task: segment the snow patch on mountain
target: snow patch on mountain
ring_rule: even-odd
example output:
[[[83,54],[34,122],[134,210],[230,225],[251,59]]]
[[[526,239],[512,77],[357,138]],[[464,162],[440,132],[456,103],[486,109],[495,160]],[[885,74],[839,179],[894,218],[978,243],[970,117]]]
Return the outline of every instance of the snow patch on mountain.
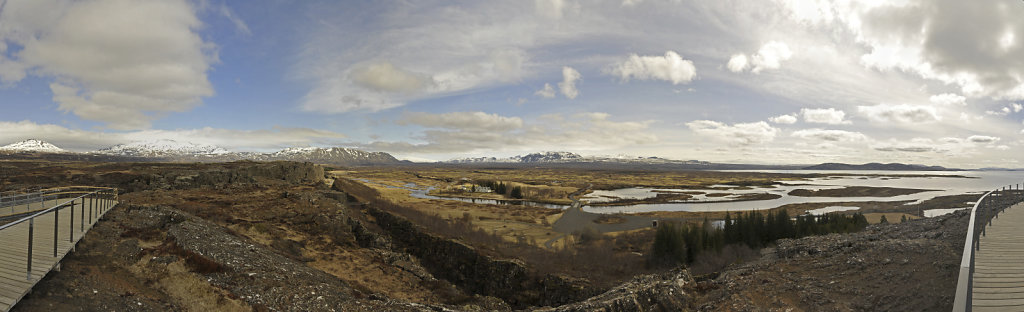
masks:
[[[214,156],[228,154],[229,151],[213,145],[188,142],[183,142],[167,139],[162,139],[151,141],[139,141],[126,144],[121,144],[99,150],[98,153],[112,155],[140,157],[148,157],[197,155],[210,155]]]
[[[390,163],[399,162],[392,155],[381,152],[368,152],[355,149],[340,147],[325,148],[313,147],[292,147],[273,153],[267,155],[268,160],[309,161],[323,163],[342,163],[361,164],[384,163]]]
[[[14,143],[0,147],[0,150],[11,152],[34,152],[57,153],[65,153],[67,151],[52,144],[41,140],[33,139],[29,139],[20,142]]]

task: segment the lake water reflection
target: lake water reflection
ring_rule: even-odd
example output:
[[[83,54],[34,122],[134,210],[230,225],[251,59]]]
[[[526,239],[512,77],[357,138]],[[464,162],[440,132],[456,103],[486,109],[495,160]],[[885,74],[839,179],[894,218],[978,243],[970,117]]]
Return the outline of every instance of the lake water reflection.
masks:
[[[1012,171],[943,171],[939,172],[921,171],[823,171],[789,170],[763,171],[748,171],[751,172],[763,172],[805,174],[836,174],[838,175],[811,179],[807,181],[782,181],[780,186],[773,188],[756,188],[748,190],[730,190],[726,192],[737,194],[752,193],[770,193],[782,195],[779,199],[732,202],[705,201],[594,207],[586,206],[583,210],[598,213],[626,213],[660,211],[688,211],[693,212],[720,211],[761,210],[773,208],[788,204],[806,203],[853,202],[880,201],[912,201],[916,203],[940,196],[974,193],[981,193],[995,188],[1013,184],[1019,185],[1024,179],[1024,172]],[[809,197],[789,196],[788,192],[795,189],[828,189],[841,188],[847,186],[862,186],[925,189],[935,190],[913,194],[887,197]],[[631,188],[630,193],[637,193],[636,188]]]

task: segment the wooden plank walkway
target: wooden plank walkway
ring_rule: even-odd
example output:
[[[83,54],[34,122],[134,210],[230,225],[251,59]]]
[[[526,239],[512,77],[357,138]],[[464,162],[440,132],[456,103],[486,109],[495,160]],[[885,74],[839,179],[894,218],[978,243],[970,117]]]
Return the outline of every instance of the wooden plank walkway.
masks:
[[[1024,203],[1019,203],[1005,210],[987,226],[985,236],[980,237],[980,250],[976,252],[975,257],[972,299],[972,310],[977,311],[1024,311]]]
[[[54,268],[58,268],[60,260],[73,249],[77,243],[105,211],[99,209],[103,203],[112,207],[116,202],[109,200],[80,199],[75,201],[73,217],[70,208],[61,209],[55,218],[53,211],[33,219],[31,275],[28,274],[29,234],[29,221],[24,222],[0,231],[0,311],[8,311],[30,291],[32,287]],[[90,216],[90,202],[95,203]],[[34,203],[31,210],[37,210],[38,203]],[[48,208],[54,206],[53,201],[48,201]],[[56,238],[56,257],[54,256],[55,236]],[[61,203],[69,200],[64,198]],[[55,234],[55,220],[57,223]]]

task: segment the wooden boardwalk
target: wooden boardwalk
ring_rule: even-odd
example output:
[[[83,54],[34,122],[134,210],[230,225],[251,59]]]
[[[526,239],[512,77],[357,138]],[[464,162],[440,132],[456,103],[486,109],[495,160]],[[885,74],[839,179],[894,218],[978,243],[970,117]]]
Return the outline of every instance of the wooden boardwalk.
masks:
[[[77,243],[92,226],[116,201],[110,200],[83,198],[74,201],[75,207],[62,209],[55,216],[53,211],[35,218],[33,222],[31,273],[28,272],[29,239],[30,222],[26,221],[0,231],[0,311],[8,311],[30,291],[32,287],[54,268],[59,269],[59,262]],[[0,216],[11,214],[10,207],[0,208]],[[38,203],[31,205],[31,210],[38,210]],[[47,208],[54,206],[53,201],[47,201]],[[15,212],[24,212],[24,208],[16,207]],[[61,199],[61,203],[71,199]],[[55,248],[56,237],[56,257],[54,252]],[[73,214],[69,209],[74,209]],[[107,210],[101,208],[106,206]]]
[[[972,300],[972,309],[976,311],[1024,311],[1024,203],[1019,203],[1007,209],[996,218],[992,219],[992,223],[985,228],[986,234],[980,238],[980,250],[975,253]]]

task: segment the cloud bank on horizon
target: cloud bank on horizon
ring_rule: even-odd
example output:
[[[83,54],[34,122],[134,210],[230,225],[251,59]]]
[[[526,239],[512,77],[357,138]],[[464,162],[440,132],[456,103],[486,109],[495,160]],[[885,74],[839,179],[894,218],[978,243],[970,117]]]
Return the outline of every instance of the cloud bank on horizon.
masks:
[[[706,1],[604,0],[341,2],[324,0],[287,4],[270,1],[167,0],[154,2],[121,0],[3,0],[0,9],[0,144],[36,137],[73,150],[89,150],[134,140],[173,139],[212,144],[235,150],[265,151],[290,146],[352,146],[419,159],[509,155],[540,150],[569,150],[586,154],[627,154],[716,161],[794,163],[891,161],[965,167],[1021,167],[1017,155],[1024,151],[1024,19],[1024,3],[1009,1],[865,1],[843,0]]]

